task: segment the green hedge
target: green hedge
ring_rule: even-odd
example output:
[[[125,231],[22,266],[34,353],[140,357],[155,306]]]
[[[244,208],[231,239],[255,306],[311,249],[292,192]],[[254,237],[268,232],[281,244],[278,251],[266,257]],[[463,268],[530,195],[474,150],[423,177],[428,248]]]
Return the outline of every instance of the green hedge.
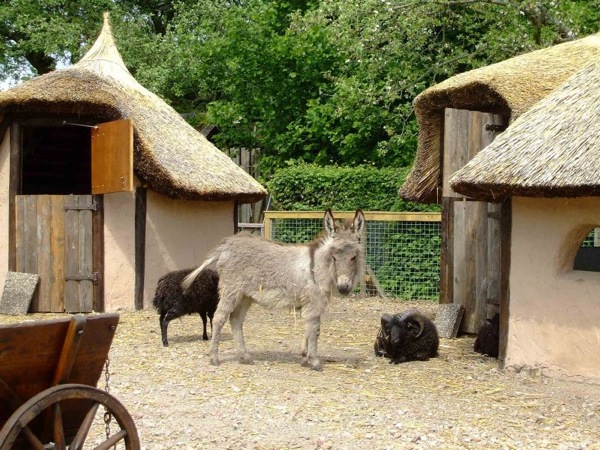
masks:
[[[352,211],[358,208],[367,211],[439,211],[439,206],[405,201],[398,196],[398,190],[408,175],[409,168],[389,168],[379,169],[369,166],[348,167],[332,166],[320,166],[312,164],[297,163],[286,168],[280,169],[265,183],[272,196],[271,210],[296,211],[306,211],[331,209]]]

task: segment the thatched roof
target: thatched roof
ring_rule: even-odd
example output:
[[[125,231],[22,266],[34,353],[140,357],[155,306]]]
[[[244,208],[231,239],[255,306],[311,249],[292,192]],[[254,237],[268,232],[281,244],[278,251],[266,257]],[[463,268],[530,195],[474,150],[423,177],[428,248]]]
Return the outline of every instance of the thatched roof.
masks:
[[[600,57],[598,63],[581,71],[521,116],[493,142],[479,153],[450,179],[450,184],[455,191],[479,200],[498,201],[510,196],[541,197],[565,197],[600,196]]]
[[[419,128],[419,139],[417,153],[414,165],[406,181],[400,190],[399,195],[407,199],[425,202],[441,202],[441,146],[443,131],[443,117],[445,108],[465,109],[497,113],[507,116],[511,123],[536,103],[577,72],[600,58],[600,33],[588,37],[532,52],[478,69],[454,76],[424,91],[415,98],[414,106]]]
[[[134,171],[137,177],[155,191],[173,198],[214,201],[227,200],[236,200],[243,203],[256,201],[266,197],[266,190],[254,179],[192,127],[172,108],[157,96],[140,85],[126,68],[115,44],[107,14],[105,14],[103,28],[96,42],[86,55],[76,65],[37,77],[9,90],[0,93],[0,114],[43,114],[77,116],[105,120],[128,118],[133,120],[135,141],[134,148]]]

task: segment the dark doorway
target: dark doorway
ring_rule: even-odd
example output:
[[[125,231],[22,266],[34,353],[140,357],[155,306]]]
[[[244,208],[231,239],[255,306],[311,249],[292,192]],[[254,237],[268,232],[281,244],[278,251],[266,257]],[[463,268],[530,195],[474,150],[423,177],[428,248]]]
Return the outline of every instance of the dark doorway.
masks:
[[[22,145],[22,173],[20,195],[91,195],[91,135],[90,128],[75,126],[30,126],[23,126]]]

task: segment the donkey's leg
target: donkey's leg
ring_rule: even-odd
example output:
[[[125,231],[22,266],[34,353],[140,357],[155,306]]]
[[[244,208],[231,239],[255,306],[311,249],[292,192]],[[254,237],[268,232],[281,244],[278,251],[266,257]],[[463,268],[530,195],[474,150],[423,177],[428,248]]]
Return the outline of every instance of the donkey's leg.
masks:
[[[306,355],[302,361],[302,366],[310,366],[312,369],[320,371],[322,370],[322,365],[317,356],[317,342],[320,332],[320,316],[315,317],[306,318],[306,338],[307,342]]]
[[[253,364],[253,361],[246,349],[243,333],[243,324],[247,312],[251,305],[251,299],[245,296],[230,315],[229,319],[233,336],[236,346],[236,352],[240,363],[247,364]]]
[[[229,291],[222,289],[220,293],[220,301],[215,312],[214,319],[214,328],[212,331],[211,342],[209,348],[210,363],[213,365],[219,365],[218,348],[222,329],[228,318],[236,305],[236,300],[237,296],[235,292]]]

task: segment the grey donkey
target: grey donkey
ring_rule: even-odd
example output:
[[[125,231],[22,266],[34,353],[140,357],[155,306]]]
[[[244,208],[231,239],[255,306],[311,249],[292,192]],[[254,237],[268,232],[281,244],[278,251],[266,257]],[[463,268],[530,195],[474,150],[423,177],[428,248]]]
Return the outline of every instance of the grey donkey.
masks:
[[[324,232],[310,243],[298,245],[276,243],[257,236],[241,233],[225,238],[210,254],[203,264],[188,275],[181,284],[184,290],[188,289],[198,274],[206,267],[215,262],[219,277],[220,300],[214,318],[214,326],[209,351],[211,365],[219,365],[218,348],[222,328],[228,318],[237,350],[239,362],[251,364],[252,360],[246,349],[243,333],[243,324],[246,314],[253,302],[270,309],[281,308],[291,308],[299,311],[305,322],[305,337],[302,344],[302,365],[317,370],[322,370],[322,364],[317,355],[317,342],[320,332],[321,317],[335,291],[343,295],[351,293],[359,280],[362,254],[359,239],[365,225],[364,213],[357,209],[352,221],[336,222],[330,209],[324,214]]]

